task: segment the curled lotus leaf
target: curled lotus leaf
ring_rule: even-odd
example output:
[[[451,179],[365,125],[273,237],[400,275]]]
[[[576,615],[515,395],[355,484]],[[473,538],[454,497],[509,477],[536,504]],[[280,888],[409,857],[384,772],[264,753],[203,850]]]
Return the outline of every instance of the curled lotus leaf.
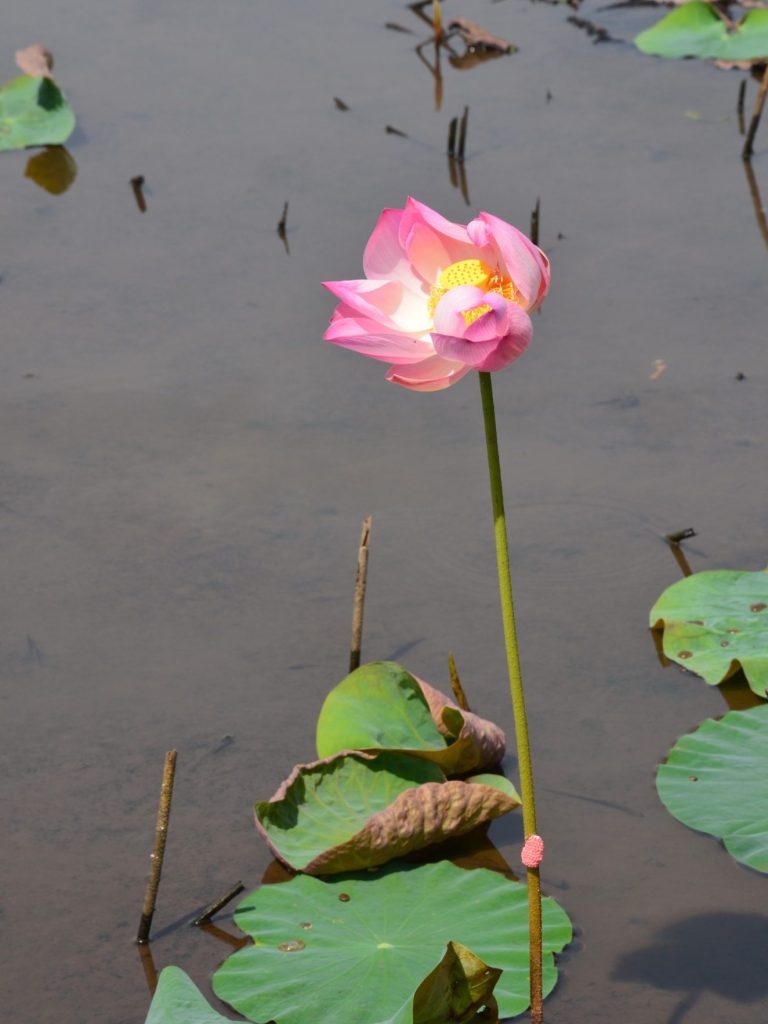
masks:
[[[651,610],[649,623],[653,629],[663,629],[663,650],[666,657],[703,678],[709,685],[718,685],[742,668],[752,690],[764,699],[768,690],[768,570],[756,572],[725,570],[712,570],[697,573],[678,581],[664,591]]]
[[[64,143],[75,128],[75,116],[63,92],[50,77],[35,77],[23,75],[10,81],[0,88],[0,150],[12,150],[33,146],[56,145]]]
[[[498,727],[474,714],[460,710],[448,697],[418,679],[395,662],[374,662],[362,666],[349,675],[328,694],[320,712],[317,728],[317,748],[319,757],[327,757],[345,750],[396,750],[437,763],[447,775],[462,774],[496,766],[504,755],[506,737]]]
[[[746,711],[731,711],[719,720],[707,720],[695,731],[680,738],[658,770],[657,789],[661,800],[673,816],[689,827],[720,838],[728,851],[736,860],[758,871],[768,873],[768,705],[760,705]]]
[[[375,867],[391,859],[466,832],[519,806],[519,799],[511,785],[491,785],[484,781],[446,781],[437,764],[395,752],[372,754],[357,752],[338,755],[306,765],[297,766],[271,799],[255,804],[256,824],[277,858],[295,870],[316,876]]]
[[[489,1005],[495,1008],[496,1003],[491,994],[502,973],[499,969],[491,967],[461,943],[450,941],[440,962],[418,987],[412,1001],[411,1015],[406,1024],[445,1024],[470,1024],[477,1019],[478,1011]]]
[[[454,771],[459,774],[479,768],[492,768],[499,764],[504,756],[506,748],[506,738],[504,733],[497,725],[472,712],[460,709],[456,703],[431,685],[416,677],[429,706],[431,715],[441,733],[451,745],[451,749],[459,748],[463,755]],[[455,749],[454,754],[458,755],[459,750]]]
[[[212,979],[215,994],[253,1021],[283,1024],[412,1024],[401,1010],[442,956],[448,942],[462,943],[486,964],[503,972],[493,992],[501,1019],[522,1013],[529,1004],[528,915],[526,887],[488,869],[464,870],[447,861],[417,866],[396,862],[374,873],[362,872],[322,880],[301,874],[282,884],[263,886],[243,899],[234,917],[237,924],[254,942],[227,958]],[[547,995],[557,982],[554,957],[572,938],[569,918],[553,899],[543,899],[543,991]],[[420,1018],[414,1013],[414,1024],[438,1024],[429,1017]]]
[[[717,13],[712,4],[698,0],[693,0],[678,7],[635,38],[635,45],[644,53],[670,58],[694,57],[704,59],[730,61],[755,60],[768,56],[768,11],[760,9],[751,10],[737,23]]]

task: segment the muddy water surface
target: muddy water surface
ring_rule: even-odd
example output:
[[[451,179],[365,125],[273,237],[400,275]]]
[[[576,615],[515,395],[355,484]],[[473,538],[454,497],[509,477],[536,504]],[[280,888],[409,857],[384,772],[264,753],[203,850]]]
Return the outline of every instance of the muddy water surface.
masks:
[[[718,692],[658,662],[645,625],[652,600],[680,573],[661,537],[689,525],[699,532],[686,548],[694,568],[762,568],[765,560],[765,286],[768,261],[741,162],[735,105],[739,76],[689,62],[658,62],[617,41],[596,46],[561,7],[481,0],[445,6],[518,43],[521,52],[462,71],[443,63],[441,110],[435,111],[435,79],[413,52],[426,28],[399,2],[212,0],[59,4],[29,0],[4,13],[3,76],[13,76],[13,49],[39,40],[50,47],[80,124],[68,147],[78,174],[68,191],[52,196],[24,175],[29,153],[0,154],[0,434],[0,517],[4,572],[0,601],[3,1010],[9,1021],[142,1024],[150,998],[133,939],[138,921],[164,751],[179,749],[178,781],[152,951],[157,968],[176,962],[204,988],[227,946],[186,926],[193,912],[237,881],[256,886],[270,859],[251,825],[251,803],[270,794],[294,762],[312,757],[314,719],[326,690],[345,674],[354,560],[362,515],[375,515],[364,655],[396,658],[437,685],[447,684],[446,650],[453,649],[473,705],[511,730],[499,623],[479,399],[472,377],[444,394],[419,396],[383,383],[383,368],[320,341],[332,304],[319,281],[358,276],[363,245],[380,209],[415,195],[459,221],[484,208],[523,226],[541,197],[541,243],[554,260],[553,285],[527,356],[495,381],[512,535],[515,580],[546,854],[544,886],[566,906],[579,930],[546,1013],[552,1024],[752,1024],[765,1016],[766,880],[737,866],[715,841],[685,830],[656,799],[653,771],[678,735],[726,708]],[[465,200],[445,165],[448,121],[470,105]],[[581,11],[626,40],[656,17],[654,10],[604,12]],[[516,863],[521,827],[516,821],[492,827],[494,842]],[[768,191],[767,128],[759,136],[754,171]],[[144,175],[147,213],[139,213],[128,179]],[[274,230],[288,199],[288,254]]]

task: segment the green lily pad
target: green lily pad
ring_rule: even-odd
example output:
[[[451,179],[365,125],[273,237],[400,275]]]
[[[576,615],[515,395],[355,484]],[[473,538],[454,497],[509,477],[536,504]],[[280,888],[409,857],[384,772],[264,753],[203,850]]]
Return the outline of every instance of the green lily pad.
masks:
[[[768,705],[761,705],[746,711],[731,711],[719,720],[706,720],[696,731],[681,738],[672,749],[665,764],[660,766],[657,777],[657,789],[661,800],[673,816],[689,827],[718,837],[736,860],[758,871],[768,872]]]
[[[11,150],[33,146],[54,145],[63,144],[75,128],[75,116],[65,96],[53,80],[47,77],[35,77],[23,75],[10,81],[0,89],[0,150]]]
[[[494,990],[501,1018],[523,1013],[529,1002],[527,887],[488,870],[464,871],[448,861],[417,866],[395,863],[376,873],[359,873],[323,881],[302,874],[283,884],[263,886],[244,899],[236,912],[236,922],[255,942],[229,957],[213,976],[215,994],[253,1021],[283,1024],[381,1024],[392,1021],[442,955],[448,941],[462,942],[487,964],[504,971]],[[550,897],[543,900],[544,992],[548,994],[557,982],[553,953],[558,952],[572,939],[571,925],[564,911]]]
[[[187,974],[178,967],[168,966],[161,971],[156,989],[145,1024],[235,1024],[231,1020],[213,1010]]]
[[[677,582],[662,593],[650,612],[650,626],[655,629],[663,627],[663,650],[666,657],[704,678],[709,685],[716,685],[742,669],[753,691],[764,698],[768,689],[768,570],[759,572],[715,570],[696,573]]]
[[[387,1024],[470,1024],[477,1019],[477,1011],[492,1001],[492,993],[501,971],[489,967],[474,954],[459,943],[449,942],[442,960],[421,983],[412,999],[408,999]],[[168,966],[161,971],[156,989],[145,1024],[234,1024],[231,1020],[213,1010],[187,974],[178,967]]]
[[[717,14],[712,5],[701,0],[694,0],[675,9],[650,28],[635,37],[635,45],[644,53],[671,58],[697,57],[703,59],[734,61],[759,59],[768,55],[768,10],[750,10],[739,23],[729,23]]]
[[[455,835],[460,835],[519,806],[519,798],[508,780],[489,784],[484,780],[447,782],[440,768],[432,762],[389,751],[370,755],[359,753],[338,755],[306,765],[297,766],[270,801],[255,804],[256,823],[275,855],[294,870],[316,875],[370,868]]]
[[[360,666],[329,693],[322,707],[317,724],[317,753],[322,759],[347,750],[396,750],[436,762],[447,775],[464,773],[496,765],[503,757],[505,740],[501,729],[475,715],[462,711],[440,692],[418,680],[395,662],[375,662]]]

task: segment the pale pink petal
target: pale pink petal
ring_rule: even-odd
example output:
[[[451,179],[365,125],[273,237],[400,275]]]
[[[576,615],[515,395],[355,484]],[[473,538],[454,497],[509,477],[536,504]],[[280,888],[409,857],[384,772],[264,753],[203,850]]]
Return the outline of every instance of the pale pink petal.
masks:
[[[411,265],[430,289],[435,284],[440,272],[450,265],[451,259],[439,236],[431,229],[423,224],[415,223],[405,240],[407,255]]]
[[[427,206],[409,197],[404,210],[399,231],[400,243],[407,249],[409,239],[414,228],[418,225],[427,227],[441,242],[447,254],[447,264],[479,256],[478,250],[464,225],[455,224]]]
[[[505,368],[524,353],[530,341],[532,330],[525,334],[508,334],[500,340],[495,350],[481,363],[476,366],[479,371],[494,372]]]
[[[358,314],[375,321],[390,329],[419,336],[427,332],[432,327],[426,297],[418,297],[407,289],[398,281],[371,281],[363,279],[353,280],[324,282],[324,286],[333,294]]]
[[[536,834],[532,834],[526,840],[521,853],[521,861],[525,867],[533,869],[538,868],[543,859],[544,851],[544,843],[542,838]]]
[[[550,268],[549,261],[545,254],[520,231],[504,221],[490,214],[484,212],[479,215],[490,230],[507,274],[521,293],[525,301],[525,308],[530,311],[538,307],[544,299],[548,290],[550,278]]]
[[[461,285],[453,288],[443,296],[437,304],[434,314],[434,325],[437,332],[441,334],[460,336],[466,332],[466,324],[463,313],[484,304],[485,294],[481,288],[469,285]]]
[[[398,233],[404,211],[397,209],[388,209],[383,211],[366,246],[363,258],[363,267],[367,278],[376,280],[383,279],[398,280],[409,290],[419,293],[423,292],[423,283],[414,271],[403,247],[400,243]]]
[[[493,356],[500,343],[497,337],[487,341],[479,342],[471,342],[461,338],[433,333],[432,339],[436,353],[442,357],[465,365],[474,369],[480,368],[489,358]]]
[[[492,310],[467,326],[461,314],[445,308],[455,301],[454,294],[462,289],[456,288],[442,298],[436,310],[435,323],[453,325],[454,333],[433,332],[431,336],[437,354],[445,358],[465,363],[477,370],[493,372],[504,368],[525,351],[532,337],[532,324],[528,315],[518,306],[493,293],[488,293],[482,297],[480,302],[473,302],[474,306],[484,303],[492,306]],[[438,317],[438,311],[444,303],[444,308]],[[465,302],[458,302],[460,307],[465,306]]]
[[[449,221],[435,210],[413,198],[408,197],[405,208],[402,225],[405,231],[409,231],[413,223],[420,222],[430,227],[440,235],[469,245],[471,241],[465,226]]]
[[[489,227],[481,219],[476,218],[467,225],[467,231],[472,242],[479,248],[484,248],[492,243],[492,237]]]
[[[491,309],[475,319],[467,326],[464,332],[465,339],[471,342],[483,342],[502,337],[508,333],[509,325],[508,309],[513,305],[496,293],[487,293],[484,297],[483,305],[489,305]]]
[[[426,392],[445,389],[455,383],[469,371],[470,367],[444,359],[436,355],[419,363],[410,366],[402,365],[395,365],[391,367],[386,375],[387,380],[401,385],[412,390]]]
[[[429,339],[418,339],[405,334],[387,332],[378,322],[357,316],[340,316],[334,318],[324,335],[324,339],[340,346],[381,361],[405,364],[422,361],[434,353],[434,348]]]

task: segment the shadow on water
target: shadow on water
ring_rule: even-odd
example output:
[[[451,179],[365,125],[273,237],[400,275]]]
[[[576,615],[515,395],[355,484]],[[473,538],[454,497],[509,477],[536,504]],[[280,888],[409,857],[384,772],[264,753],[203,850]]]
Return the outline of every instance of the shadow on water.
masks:
[[[684,997],[664,1024],[682,1024],[702,994],[708,991],[734,1002],[747,1004],[768,998],[768,978],[764,966],[764,952],[768,945],[768,917],[760,914],[734,913],[725,911],[694,915],[668,925],[659,931],[652,945],[629,952],[619,959],[612,973],[613,980],[646,984],[667,991],[684,993]]]

